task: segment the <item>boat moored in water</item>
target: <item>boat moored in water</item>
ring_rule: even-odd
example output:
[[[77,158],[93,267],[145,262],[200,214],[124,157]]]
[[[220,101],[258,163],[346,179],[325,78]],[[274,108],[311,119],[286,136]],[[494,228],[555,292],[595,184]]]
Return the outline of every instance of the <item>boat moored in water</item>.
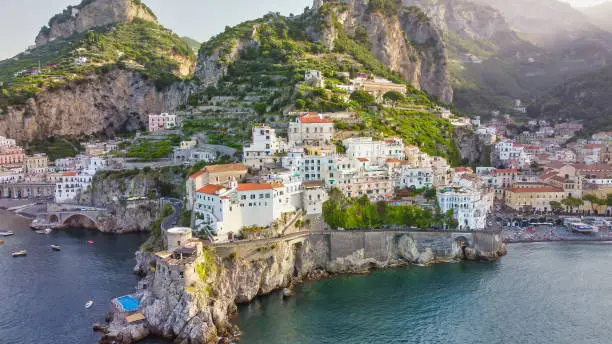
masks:
[[[27,251],[23,250],[21,251],[19,251],[12,253],[13,258],[14,257],[23,257],[27,256]]]
[[[61,247],[57,245],[51,245],[51,249],[55,251],[61,251]]]
[[[14,235],[14,232],[10,231],[0,231],[0,236],[4,236],[5,237]]]
[[[91,308],[94,302],[92,301],[94,300],[92,300],[88,301],[85,305],[86,310],[87,309]]]

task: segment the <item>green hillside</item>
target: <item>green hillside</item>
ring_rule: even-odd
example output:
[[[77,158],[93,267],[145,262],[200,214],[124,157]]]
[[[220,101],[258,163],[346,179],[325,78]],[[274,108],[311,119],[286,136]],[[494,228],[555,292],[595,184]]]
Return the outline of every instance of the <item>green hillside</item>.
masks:
[[[30,50],[11,58],[0,62],[0,79],[1,85],[0,106],[20,104],[42,90],[51,89],[72,81],[78,80],[91,73],[105,73],[111,66],[116,65],[122,68],[136,70],[148,78],[155,80],[157,87],[162,88],[185,77],[185,64],[193,66],[195,62],[195,56],[192,50],[182,39],[167,29],[155,23],[138,19],[131,22],[116,24],[94,30],[84,34],[76,35],[67,40],[60,39]],[[87,62],[77,63],[78,58],[85,58]]]
[[[218,63],[227,65],[227,74],[220,81],[218,87],[211,87],[191,101],[192,105],[209,105],[208,100],[213,96],[235,97],[227,106],[251,106],[254,112],[237,117],[218,109],[205,111],[185,123],[190,131],[205,130],[210,133],[214,143],[229,144],[238,147],[247,142],[250,136],[250,126],[254,123],[276,123],[292,119],[281,115],[289,110],[331,112],[348,110],[364,114],[359,116],[359,123],[336,123],[340,129],[355,131],[379,137],[399,134],[409,144],[417,144],[430,154],[446,156],[455,161],[459,160],[456,148],[452,140],[452,127],[449,122],[435,117],[428,112],[437,106],[427,94],[415,89],[371,55],[367,41],[347,34],[339,23],[333,19],[334,7],[343,5],[326,3],[319,12],[311,11],[297,17],[285,17],[274,14],[230,28],[202,45],[199,53],[206,56],[219,55]],[[405,83],[409,91],[407,97],[397,106],[403,109],[418,109],[418,111],[370,108],[371,102],[354,99],[345,102],[346,92],[335,87],[347,83],[346,74],[353,76],[360,72],[385,77],[397,83]],[[330,51],[320,42],[312,38],[307,32],[320,34],[332,26],[337,31],[337,37],[334,49]],[[325,78],[325,87],[314,87],[303,82],[307,70],[320,70]],[[234,59],[237,47],[243,47]]]
[[[199,42],[196,40],[186,36],[181,37],[181,39],[193,50],[197,53],[201,45],[201,42]]]

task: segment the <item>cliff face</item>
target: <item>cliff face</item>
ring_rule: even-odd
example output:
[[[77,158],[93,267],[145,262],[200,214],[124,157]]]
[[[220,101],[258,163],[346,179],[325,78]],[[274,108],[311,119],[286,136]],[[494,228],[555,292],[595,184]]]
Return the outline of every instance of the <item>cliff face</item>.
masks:
[[[343,2],[345,6],[333,7],[333,16],[342,25],[342,29],[351,36],[355,36],[358,31],[367,32],[368,39],[372,55],[406,80],[410,81],[415,88],[424,90],[448,103],[452,102],[453,92],[450,82],[450,73],[448,67],[448,57],[439,31],[419,9],[412,7],[400,7],[396,13],[382,13],[371,8],[367,0],[351,0]],[[328,16],[326,20],[328,24],[322,34],[322,40],[329,49],[333,49],[335,40],[338,39],[338,28],[329,24],[334,20]],[[315,9],[325,5],[315,2]]]
[[[365,236],[378,244],[362,246],[365,240],[352,238],[352,234],[344,232],[333,234],[313,234],[302,240],[281,240],[268,244],[246,244],[233,247],[217,248],[215,254],[208,250],[193,263],[171,265],[150,254],[137,253],[138,264],[135,270],[140,274],[149,274],[139,283],[140,311],[146,316],[147,324],[127,325],[120,314],[115,314],[102,343],[132,343],[152,334],[174,339],[178,343],[219,343],[219,337],[231,335],[230,316],[236,312],[236,304],[248,303],[258,296],[289,286],[306,278],[322,278],[329,273],[361,273],[373,268],[383,268],[410,263],[427,263],[437,259],[486,259],[495,260],[505,254],[505,246],[499,242],[493,252],[482,252],[476,248],[453,249],[450,241],[451,235],[423,234],[403,235],[374,233]]]
[[[133,131],[144,128],[149,114],[175,110],[185,103],[195,86],[189,83],[176,83],[161,91],[156,89],[155,83],[142,77],[140,73],[114,69],[108,73],[101,75],[96,74],[85,76],[83,80],[73,82],[56,89],[43,92],[28,100],[25,105],[9,107],[6,115],[0,117],[0,133],[20,141],[29,141],[53,136],[60,137],[76,138],[86,135],[100,135],[109,136],[120,131]]]
[[[43,28],[37,36],[35,42],[38,47],[59,38],[66,38],[78,33],[85,32],[93,28],[107,25],[119,22],[128,22],[138,18],[149,21],[157,22],[157,18],[145,5],[138,1],[130,0],[85,0],[79,5],[74,7],[70,6],[61,14],[59,14],[50,20],[49,26]]]

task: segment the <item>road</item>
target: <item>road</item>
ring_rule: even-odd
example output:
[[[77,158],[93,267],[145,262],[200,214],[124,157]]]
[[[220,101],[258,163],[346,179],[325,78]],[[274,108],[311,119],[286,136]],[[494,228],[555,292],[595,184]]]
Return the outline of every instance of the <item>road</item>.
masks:
[[[183,203],[181,200],[172,198],[161,198],[162,204],[170,204],[174,209],[174,213],[163,220],[161,226],[162,230],[166,230],[175,226],[176,226],[183,207]]]

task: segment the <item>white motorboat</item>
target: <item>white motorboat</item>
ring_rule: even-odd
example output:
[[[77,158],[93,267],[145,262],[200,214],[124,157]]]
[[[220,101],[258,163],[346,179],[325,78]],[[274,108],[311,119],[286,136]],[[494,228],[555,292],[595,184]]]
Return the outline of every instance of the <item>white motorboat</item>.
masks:
[[[14,235],[14,232],[12,231],[0,231],[0,236],[1,236],[5,237]]]
[[[21,251],[19,251],[12,253],[13,258],[14,257],[25,257],[27,255],[27,251],[23,250]]]
[[[94,302],[95,301],[91,300],[89,301],[85,304],[85,308],[87,309],[91,308]]]
[[[52,250],[57,251],[61,251],[61,247],[58,245],[51,245]]]
[[[51,234],[53,230],[50,228],[46,228],[44,231],[45,234]]]
[[[35,233],[40,234],[45,234],[45,231],[43,230],[36,230]]]

